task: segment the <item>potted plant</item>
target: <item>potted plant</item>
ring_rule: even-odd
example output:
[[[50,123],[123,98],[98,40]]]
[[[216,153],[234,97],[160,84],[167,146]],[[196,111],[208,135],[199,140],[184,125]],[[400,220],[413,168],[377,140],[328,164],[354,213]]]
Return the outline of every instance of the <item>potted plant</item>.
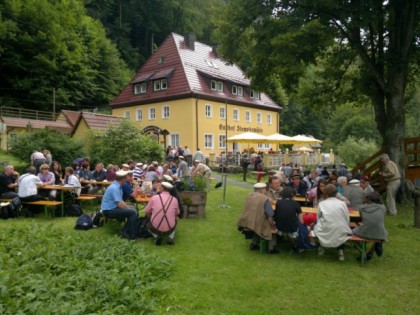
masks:
[[[184,177],[183,181],[184,185],[184,191],[180,192],[180,196],[183,204],[184,210],[183,218],[187,218],[190,216],[194,215],[200,218],[204,218],[207,198],[207,184],[206,180],[203,176],[199,175],[194,177]]]

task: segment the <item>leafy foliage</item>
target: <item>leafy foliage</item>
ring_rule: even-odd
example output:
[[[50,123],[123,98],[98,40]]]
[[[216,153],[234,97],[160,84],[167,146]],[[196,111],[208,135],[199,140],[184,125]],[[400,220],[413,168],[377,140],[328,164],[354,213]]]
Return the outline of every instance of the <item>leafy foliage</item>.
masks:
[[[81,143],[67,135],[57,131],[49,129],[36,130],[38,131],[22,132],[17,135],[18,136],[10,138],[10,153],[18,157],[22,160],[28,161],[28,163],[33,150],[38,150],[40,151],[46,149],[50,151],[53,157],[53,159],[58,161],[63,165],[69,165],[74,159],[83,155],[83,148]]]
[[[132,159],[135,161],[151,161],[155,160],[160,161],[164,158],[164,151],[160,144],[146,135],[142,134],[139,128],[138,128],[128,121],[124,120],[119,126],[111,126],[103,133],[95,133],[91,135],[90,148],[90,153],[93,161],[105,163],[105,164],[112,163],[121,164],[126,163],[128,159]]]
[[[352,167],[363,161],[373,154],[377,152],[379,149],[378,145],[372,140],[366,140],[363,138],[357,139],[351,136],[349,136],[345,141],[340,143],[337,148],[338,155],[342,158],[345,163]]]
[[[105,105],[114,97],[128,80],[130,74],[125,64],[120,58],[118,50],[112,42],[106,38],[105,32],[101,24],[87,15],[82,3],[77,0],[54,1],[44,0],[5,0],[0,3],[0,69],[0,85],[3,89],[0,101],[4,105],[15,106],[22,105],[44,110],[51,108],[53,87],[56,89],[56,103],[58,109],[68,106],[88,105],[92,106]]]
[[[60,229],[51,225],[42,225],[32,222],[31,224],[12,227],[4,225],[0,231],[0,236],[3,241],[0,244],[1,260],[0,279],[0,313],[5,314],[145,314],[153,312],[158,300],[162,280],[166,278],[171,270],[171,263],[146,253],[143,247],[120,238],[110,239],[94,238],[86,232],[65,233]]]

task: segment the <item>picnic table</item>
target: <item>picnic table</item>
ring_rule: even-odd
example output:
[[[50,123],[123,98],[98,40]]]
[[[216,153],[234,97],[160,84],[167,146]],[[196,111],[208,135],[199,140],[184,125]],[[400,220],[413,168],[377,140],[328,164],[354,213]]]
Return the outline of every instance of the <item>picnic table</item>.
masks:
[[[51,190],[56,190],[61,192],[61,202],[62,200],[61,207],[61,212],[64,213],[64,192],[67,191],[74,191],[80,189],[81,187],[74,186],[56,185],[47,185],[40,187],[40,189]]]
[[[136,202],[136,206],[137,210],[141,210],[140,208],[141,206],[143,210],[145,207],[151,199],[151,197],[150,195],[140,194],[135,199]]]
[[[317,214],[317,208],[309,207],[301,207],[302,212],[305,213]],[[349,216],[353,218],[360,218],[361,216],[359,211],[357,210],[349,210]]]

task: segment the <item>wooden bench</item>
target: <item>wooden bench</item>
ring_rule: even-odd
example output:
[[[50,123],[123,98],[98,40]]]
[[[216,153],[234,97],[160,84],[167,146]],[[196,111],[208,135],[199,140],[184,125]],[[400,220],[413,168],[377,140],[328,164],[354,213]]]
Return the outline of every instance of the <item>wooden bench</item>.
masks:
[[[376,240],[366,239],[360,237],[356,235],[353,235],[347,240],[353,242],[354,246],[360,251],[361,255],[361,266],[363,266],[365,262],[366,258],[366,256],[367,250],[366,252],[367,244],[370,243],[374,243],[379,242],[383,243],[385,241],[380,240]]]
[[[92,196],[80,195],[79,197],[75,198],[75,200],[80,202],[89,201],[93,206],[93,201],[95,201],[98,199],[94,196]]]
[[[11,198],[0,198],[0,202],[12,202],[13,199]]]
[[[55,207],[62,204],[62,202],[55,201],[39,200],[41,201],[26,202],[22,202],[22,204],[27,205],[35,205],[42,206],[44,207],[45,215],[46,219],[48,216],[48,209],[52,207]],[[62,208],[61,211],[61,216],[64,217],[64,212]],[[55,218],[55,212],[53,211],[51,213],[53,218],[54,216]]]

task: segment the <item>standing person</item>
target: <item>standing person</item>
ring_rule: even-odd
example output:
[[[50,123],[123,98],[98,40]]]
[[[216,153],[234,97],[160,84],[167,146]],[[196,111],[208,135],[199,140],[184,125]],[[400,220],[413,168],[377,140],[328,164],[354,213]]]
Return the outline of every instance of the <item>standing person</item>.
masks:
[[[384,165],[384,170],[378,174],[384,178],[387,183],[387,195],[386,200],[387,210],[390,215],[397,215],[397,209],[395,204],[395,200],[396,194],[400,186],[400,180],[401,176],[399,170],[397,166],[394,162],[390,160],[389,154],[383,154],[380,156],[380,160]]]
[[[0,198],[9,199],[9,198],[14,199],[12,198],[18,197],[18,193],[16,191],[17,186],[18,188],[19,173],[15,171],[13,166],[8,164],[5,168],[4,172],[0,175]]]
[[[199,162],[199,160],[195,160],[194,163],[194,169],[192,173],[192,176],[201,175],[203,176],[206,182],[206,191],[208,192],[210,189],[210,184],[211,170],[208,166],[203,163]]]
[[[199,161],[201,163],[205,162],[204,161],[204,155],[202,151],[200,151],[200,148],[197,148],[197,150],[194,154],[192,160],[195,161]]]
[[[247,196],[242,213],[237,222],[238,227],[246,236],[246,238],[252,238],[250,246],[250,250],[256,250],[260,249],[259,244],[260,239],[268,240],[268,254],[275,254],[279,252],[275,247],[276,243],[276,235],[272,233],[275,232],[275,224],[273,219],[274,213],[268,198],[266,196],[266,185],[262,183],[258,183],[254,185],[254,191]],[[252,236],[247,237],[247,231],[251,231]]]
[[[168,182],[163,182],[160,187],[160,194],[153,196],[147,205],[145,211],[150,220],[149,229],[154,238],[155,245],[161,245],[163,236],[167,235],[167,244],[171,245],[175,244],[175,231],[177,223],[177,218],[180,213],[178,199],[171,195],[170,192],[174,187]]]
[[[122,186],[126,182],[126,178],[128,173],[124,171],[118,171],[116,174],[116,179],[106,190],[102,200],[101,207],[103,215],[108,219],[128,219],[125,225],[121,231],[121,237],[130,239],[131,240],[137,240],[137,211],[129,208],[127,204],[123,201],[123,197]]]
[[[363,220],[363,225],[356,227],[353,231],[354,234],[366,239],[377,240],[381,240],[381,241],[375,242],[371,248],[366,254],[365,260],[368,261],[372,259],[375,251],[379,258],[383,253],[382,241],[387,241],[388,233],[385,227],[384,220],[386,212],[386,209],[382,202],[380,195],[374,191],[369,193],[366,197],[365,202],[360,208],[360,212]]]
[[[318,254],[323,255],[324,251],[323,247],[332,248],[337,248],[338,252],[338,258],[340,261],[344,261],[344,244],[349,238],[352,232],[349,226],[350,219],[348,210],[346,204],[340,200],[336,198],[337,189],[333,184],[328,184],[325,188],[325,192],[327,199],[320,202],[319,201],[317,215],[317,222],[314,227],[314,231],[319,240],[321,245],[318,249]]]
[[[247,176],[248,168],[251,162],[250,159],[247,154],[244,154],[244,155],[241,161],[241,165],[243,169],[243,181],[246,182]]]
[[[184,159],[184,156],[179,156],[179,161],[178,165],[177,172],[176,171],[178,177],[180,178],[184,177],[189,176],[189,168],[187,163]]]
[[[254,167],[254,171],[257,172],[257,182],[260,182],[263,175],[263,161],[259,155],[258,154],[255,160]]]
[[[37,173],[39,171],[39,167],[43,164],[45,164],[46,160],[45,156],[40,152],[38,150],[34,150],[30,158],[31,160],[31,165],[35,167]]]
[[[190,148],[189,150],[188,146],[185,146],[184,149],[184,156],[188,156],[191,155]]]
[[[46,161],[45,163],[49,165],[52,163],[52,156],[49,150],[43,150],[43,152],[42,152],[44,156]]]

